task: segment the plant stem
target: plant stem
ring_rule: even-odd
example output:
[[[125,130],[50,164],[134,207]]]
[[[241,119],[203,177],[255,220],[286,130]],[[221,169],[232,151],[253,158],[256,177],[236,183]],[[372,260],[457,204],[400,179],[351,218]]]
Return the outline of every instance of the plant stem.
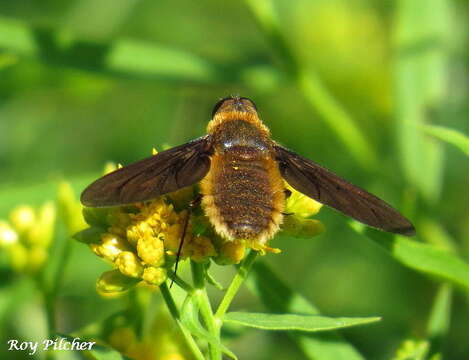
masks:
[[[216,321],[221,324],[223,319],[224,315],[228,309],[234,297],[243,283],[246,278],[253,263],[257,256],[257,252],[252,250],[251,250],[239,267],[237,273],[233,279],[226,292],[215,314]]]
[[[176,323],[183,335],[189,348],[195,359],[200,360],[205,360],[205,358],[194,339],[191,334],[183,325],[180,320],[180,314],[178,309],[170,292],[166,283],[163,283],[160,287],[161,293],[170,313],[176,322]]]
[[[189,284],[178,276],[176,275],[174,275],[173,279],[172,279],[176,285],[177,285],[182,289],[188,294],[191,295],[194,293],[195,289]]]
[[[196,290],[194,293],[198,302],[201,316],[209,333],[215,338],[220,341],[220,326],[216,322],[210,302],[205,287],[205,276],[204,265],[191,261],[191,267],[194,285]],[[222,355],[220,349],[216,346],[209,345],[210,360],[222,360]]]

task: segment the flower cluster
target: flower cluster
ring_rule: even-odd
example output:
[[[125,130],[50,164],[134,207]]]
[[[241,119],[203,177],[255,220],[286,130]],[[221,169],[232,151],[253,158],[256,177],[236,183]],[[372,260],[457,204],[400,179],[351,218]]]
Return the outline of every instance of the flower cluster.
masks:
[[[97,209],[85,208],[83,212],[86,221],[91,227],[77,234],[75,238],[88,244],[95,254],[113,263],[116,269],[112,271],[105,272],[98,281],[97,286],[99,293],[113,293],[125,290],[130,286],[140,281],[150,285],[159,285],[166,280],[168,269],[173,265],[181,239],[184,225],[187,220],[187,210],[177,211],[167,197],[161,197],[152,201],[128,206],[104,209]],[[196,261],[204,261],[216,253],[209,239],[203,236],[192,234],[192,225],[188,223],[183,247],[181,253],[181,259],[189,257]]]
[[[183,234],[185,234],[179,260],[189,258],[196,262],[207,262],[211,260],[221,265],[236,264],[243,259],[248,248],[263,254],[267,252],[279,253],[280,250],[248,240],[226,241],[216,234],[207,217],[198,209],[188,216],[189,203],[195,198],[196,187],[192,186],[147,202],[136,203],[132,205],[109,208],[83,208],[84,221],[91,227],[75,235],[76,239],[89,245],[94,253],[112,264],[115,269],[103,273],[97,283],[98,292],[102,294],[115,294],[125,291],[138,283],[159,286],[167,279],[176,259]],[[285,234],[296,237],[312,237],[322,232],[325,227],[317,220],[307,219],[319,211],[320,204],[290,188],[291,194],[287,200],[285,220],[282,229]]]
[[[52,240],[56,218],[56,208],[52,202],[47,202],[37,210],[28,205],[21,205],[12,210],[9,217],[9,221],[0,221],[0,248],[3,249],[7,256],[11,267],[15,272],[34,274],[44,266],[48,257],[48,250]]]

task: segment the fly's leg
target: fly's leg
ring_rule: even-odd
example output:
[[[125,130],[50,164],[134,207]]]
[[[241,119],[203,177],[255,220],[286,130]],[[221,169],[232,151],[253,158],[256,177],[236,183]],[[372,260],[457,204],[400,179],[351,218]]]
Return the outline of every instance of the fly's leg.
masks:
[[[185,218],[183,228],[182,235],[177,252],[175,266],[172,279],[171,281],[170,288],[171,288],[174,282],[177,272],[179,261],[187,231],[191,215],[192,215],[193,211],[201,202],[202,197],[200,194],[190,202],[186,217]]]

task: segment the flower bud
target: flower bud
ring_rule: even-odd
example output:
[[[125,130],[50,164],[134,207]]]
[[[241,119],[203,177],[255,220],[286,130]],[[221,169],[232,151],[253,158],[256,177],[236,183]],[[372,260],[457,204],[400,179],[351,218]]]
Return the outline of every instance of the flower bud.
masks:
[[[103,273],[98,280],[96,284],[97,291],[101,293],[110,294],[120,293],[127,290],[138,282],[136,279],[128,277],[124,275],[118,270],[112,270]]]
[[[148,283],[154,285],[158,286],[162,284],[167,278],[167,272],[165,268],[157,267],[159,268],[153,267],[146,267],[143,272],[142,278]]]
[[[137,240],[137,251],[138,255],[146,264],[154,266],[162,266],[165,260],[164,255],[164,244],[162,240],[154,236],[145,236]]]
[[[125,275],[130,277],[137,278],[141,276],[143,272],[143,267],[138,258],[133,252],[127,251],[123,251],[116,257],[115,263],[121,273]]]
[[[129,247],[123,239],[115,235],[108,233],[104,233],[101,237],[102,243],[97,245],[93,244],[92,248],[95,253],[99,256],[104,258],[112,262],[114,262],[119,254],[123,251],[126,251],[130,249]]]
[[[223,243],[219,251],[219,255],[216,259],[217,264],[222,265],[237,264],[244,258],[245,254],[246,245],[244,241],[239,240],[237,241],[227,241]]]
[[[10,217],[11,222],[13,226],[19,233],[23,233],[27,231],[35,224],[36,220],[36,215],[32,207],[26,205],[22,205],[17,207],[11,212]]]
[[[202,262],[208,259],[208,258],[217,254],[213,245],[211,241],[208,237],[202,236],[193,236],[189,244],[189,247],[191,251],[191,259],[197,262]]]
[[[175,254],[178,250],[182,235],[182,230],[183,224],[176,223],[168,227],[165,233],[164,241],[165,249]],[[182,249],[181,256],[184,257],[186,256],[187,242],[185,241]],[[186,233],[190,233],[187,230]],[[185,239],[187,241],[187,235]]]
[[[295,190],[290,185],[286,184],[287,188],[291,193],[286,202],[285,211],[287,213],[291,213],[298,217],[306,218],[317,214],[322,206],[322,204]]]
[[[48,247],[53,239],[56,216],[56,212],[55,205],[51,202],[49,202],[44,204],[41,208],[38,213],[37,221],[35,223],[28,232],[26,237],[26,241],[31,244],[39,244],[44,247]]]
[[[149,237],[153,236],[154,233],[152,227],[146,222],[140,222],[135,225],[128,227],[126,233],[127,239],[129,243],[135,246],[137,246],[138,242],[138,240],[145,237]]]
[[[0,247],[7,247],[13,244],[18,242],[18,235],[16,231],[7,223],[3,221],[0,221]]]
[[[106,162],[103,169],[103,175],[106,175],[118,169],[118,165],[116,163],[112,162]]]

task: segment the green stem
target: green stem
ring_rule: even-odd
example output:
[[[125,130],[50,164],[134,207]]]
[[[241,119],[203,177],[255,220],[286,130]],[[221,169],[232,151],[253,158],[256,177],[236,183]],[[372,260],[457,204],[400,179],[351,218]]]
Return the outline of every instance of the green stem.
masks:
[[[224,316],[230,305],[234,297],[245,280],[253,263],[257,256],[257,252],[252,250],[251,250],[242,263],[239,267],[237,273],[233,279],[226,292],[215,314],[215,316],[217,323],[221,324]]]
[[[160,290],[164,300],[170,313],[176,322],[176,323],[184,337],[188,346],[195,359],[200,360],[205,360],[205,358],[194,339],[191,334],[183,325],[180,320],[180,314],[178,309],[170,292],[166,283],[160,284]]]
[[[182,289],[189,295],[192,295],[195,291],[195,289],[189,284],[178,276],[177,275],[173,275],[175,276],[172,279],[174,282],[176,284]]]
[[[194,295],[197,299],[200,311],[200,314],[209,333],[220,342],[220,326],[216,322],[207,292],[205,286],[205,272],[204,265],[191,261],[191,268],[195,290]],[[219,347],[213,346],[209,344],[209,354],[211,360],[222,360],[222,355]]]

